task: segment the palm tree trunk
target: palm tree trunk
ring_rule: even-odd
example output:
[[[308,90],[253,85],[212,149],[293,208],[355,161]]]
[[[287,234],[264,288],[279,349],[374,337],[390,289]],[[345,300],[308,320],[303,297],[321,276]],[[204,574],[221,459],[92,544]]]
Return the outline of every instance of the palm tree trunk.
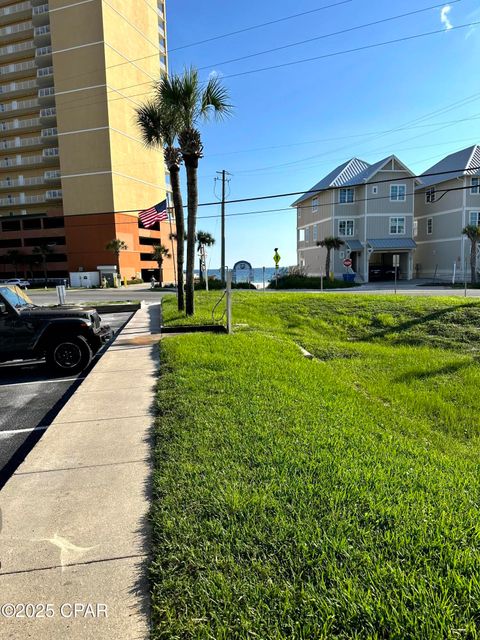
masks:
[[[331,249],[329,248],[327,248],[326,263],[326,267],[325,265],[326,272],[325,276],[328,280],[330,276],[330,269],[331,253]]]
[[[198,187],[197,178],[198,158],[189,156],[184,157],[187,176],[188,212],[187,254],[186,296],[186,315],[194,315],[194,276],[196,235],[196,219],[198,203]]]
[[[177,305],[179,311],[183,311],[185,307],[184,281],[183,277],[184,271],[184,246],[185,226],[183,204],[182,196],[180,187],[179,168],[177,165],[169,168],[170,177],[175,215],[177,240]]]
[[[476,278],[477,256],[477,243],[475,240],[471,240],[471,252],[470,256],[471,278],[471,282],[474,286],[476,283]]]
[[[161,288],[163,285],[163,271],[162,267],[164,262],[158,261],[159,277],[159,287]]]

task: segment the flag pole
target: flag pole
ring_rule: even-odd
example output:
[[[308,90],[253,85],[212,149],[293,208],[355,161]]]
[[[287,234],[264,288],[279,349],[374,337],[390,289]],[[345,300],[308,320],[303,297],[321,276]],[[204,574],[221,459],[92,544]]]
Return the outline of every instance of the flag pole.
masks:
[[[175,285],[178,289],[178,283],[176,263],[174,243],[172,225],[172,216],[174,216],[174,209],[172,206],[169,210],[170,237],[172,245],[172,257],[173,261],[174,279]],[[176,219],[175,224],[176,226]],[[177,241],[178,243],[178,236]]]

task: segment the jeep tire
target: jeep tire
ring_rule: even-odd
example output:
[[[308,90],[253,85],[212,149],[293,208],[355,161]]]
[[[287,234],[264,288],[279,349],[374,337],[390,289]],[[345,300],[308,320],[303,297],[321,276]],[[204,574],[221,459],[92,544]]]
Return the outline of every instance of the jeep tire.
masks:
[[[75,374],[80,372],[86,368],[90,363],[92,358],[92,351],[86,340],[83,336],[73,335],[71,336],[64,336],[53,341],[47,346],[46,353],[46,361],[48,366],[58,374],[63,375]]]

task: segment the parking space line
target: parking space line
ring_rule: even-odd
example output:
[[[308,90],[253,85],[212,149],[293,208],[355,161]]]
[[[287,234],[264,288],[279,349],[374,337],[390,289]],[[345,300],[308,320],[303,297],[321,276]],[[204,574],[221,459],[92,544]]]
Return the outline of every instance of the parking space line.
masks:
[[[30,433],[37,431],[45,431],[50,427],[46,426],[37,426],[37,427],[25,429],[11,430],[0,431],[0,439],[4,436],[5,436],[9,437],[17,434]]]
[[[73,382],[79,380],[84,380],[86,377],[77,378],[57,378],[45,380],[33,381],[4,384],[0,384],[0,389],[18,386],[32,385],[52,383],[67,383]]]

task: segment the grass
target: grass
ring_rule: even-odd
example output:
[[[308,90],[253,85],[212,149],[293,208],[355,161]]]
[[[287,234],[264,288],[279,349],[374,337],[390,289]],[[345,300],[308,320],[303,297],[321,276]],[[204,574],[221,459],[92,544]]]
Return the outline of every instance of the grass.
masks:
[[[331,280],[328,278],[324,278],[308,276],[304,276],[295,274],[280,275],[277,282],[274,277],[270,282],[268,286],[269,289],[321,289],[322,287],[325,289],[336,289],[358,287],[359,285],[353,282],[346,282],[342,280]]]
[[[158,389],[153,514],[154,558],[151,570],[153,598],[154,638],[297,640],[364,639],[430,640],[480,637],[479,412],[479,364],[480,304],[457,299],[256,293],[234,293],[234,321],[239,325],[234,336],[188,335],[161,341],[162,373]],[[197,295],[199,313],[206,317],[217,294]],[[176,322],[174,299],[163,302],[166,320]],[[299,344],[316,356],[312,361],[300,355]]]

